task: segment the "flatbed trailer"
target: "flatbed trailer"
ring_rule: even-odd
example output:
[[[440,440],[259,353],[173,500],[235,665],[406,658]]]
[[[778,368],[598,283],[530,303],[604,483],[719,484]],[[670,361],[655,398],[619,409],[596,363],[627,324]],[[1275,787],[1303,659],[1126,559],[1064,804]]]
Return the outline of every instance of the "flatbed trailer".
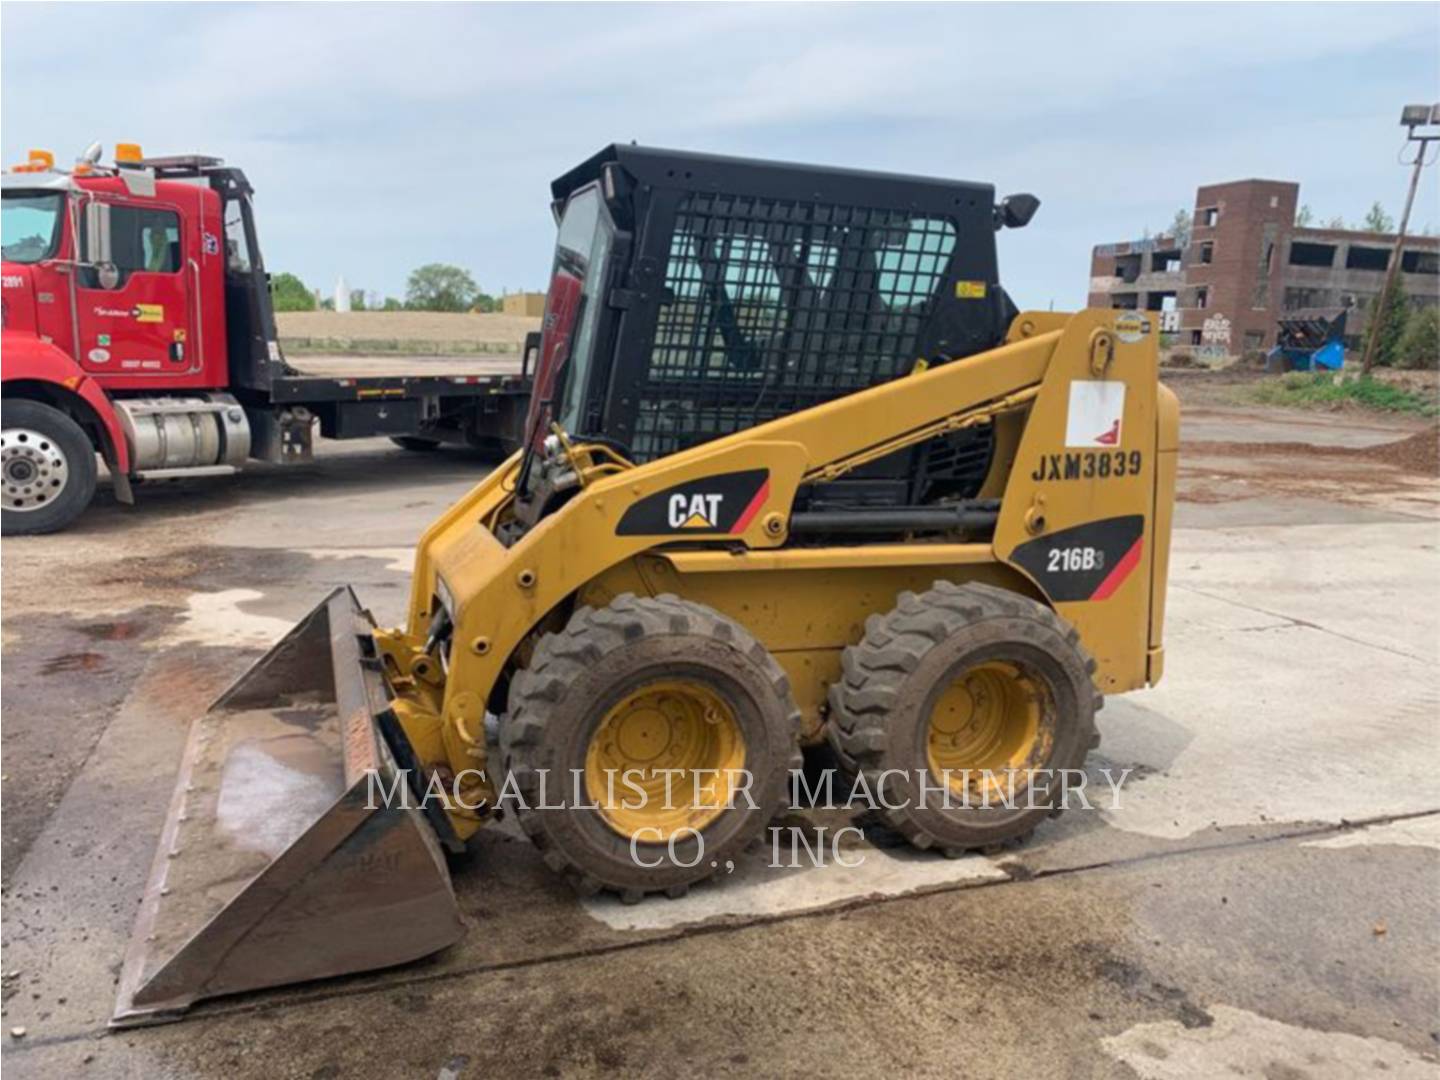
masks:
[[[288,370],[269,379],[257,400],[264,406],[252,410],[252,429],[264,425],[267,412],[276,416],[276,432],[285,435],[275,453],[265,446],[252,449],[252,456],[279,461],[311,456],[305,434],[313,436],[315,419],[322,438],[345,439],[390,436],[413,448],[445,444],[460,445],[507,454],[518,446],[531,388],[529,358],[534,355],[532,350],[502,364],[487,358],[439,359],[395,357],[309,357],[297,362],[309,370],[299,370],[282,359]],[[381,367],[401,368],[382,373],[373,369]],[[283,417],[287,411],[297,418],[291,422]]]

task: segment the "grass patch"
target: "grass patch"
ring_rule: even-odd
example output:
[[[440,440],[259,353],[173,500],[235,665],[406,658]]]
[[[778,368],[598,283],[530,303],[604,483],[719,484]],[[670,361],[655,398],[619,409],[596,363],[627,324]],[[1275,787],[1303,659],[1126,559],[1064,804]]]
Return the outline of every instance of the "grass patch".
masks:
[[[1321,372],[1294,372],[1277,377],[1267,378],[1238,389],[1241,400],[1259,404],[1298,408],[1331,409],[1354,407],[1380,412],[1401,413],[1429,417],[1440,415],[1440,405],[1433,396],[1417,393],[1403,386],[1370,377],[1340,376]]]

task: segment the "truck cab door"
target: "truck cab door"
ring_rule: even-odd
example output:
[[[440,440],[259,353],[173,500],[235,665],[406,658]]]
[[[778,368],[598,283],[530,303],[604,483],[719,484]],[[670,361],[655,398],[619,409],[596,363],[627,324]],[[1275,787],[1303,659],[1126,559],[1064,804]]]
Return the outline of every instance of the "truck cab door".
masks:
[[[80,252],[95,252],[91,232],[108,233],[108,250],[78,268],[76,277],[78,338],[75,355],[82,368],[97,375],[161,376],[189,374],[199,369],[201,358],[191,341],[195,254],[185,250],[186,238],[178,209],[148,200],[143,204],[98,199],[88,202],[80,216]]]

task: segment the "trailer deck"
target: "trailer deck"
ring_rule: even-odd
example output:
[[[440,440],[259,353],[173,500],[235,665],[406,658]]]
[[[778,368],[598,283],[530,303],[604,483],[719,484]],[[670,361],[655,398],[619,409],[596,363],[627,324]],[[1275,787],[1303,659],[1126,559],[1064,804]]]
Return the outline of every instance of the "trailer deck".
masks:
[[[522,371],[522,354],[518,352],[507,354],[463,355],[396,355],[286,354],[286,360],[292,368],[306,376],[333,378],[490,376],[520,375]]]

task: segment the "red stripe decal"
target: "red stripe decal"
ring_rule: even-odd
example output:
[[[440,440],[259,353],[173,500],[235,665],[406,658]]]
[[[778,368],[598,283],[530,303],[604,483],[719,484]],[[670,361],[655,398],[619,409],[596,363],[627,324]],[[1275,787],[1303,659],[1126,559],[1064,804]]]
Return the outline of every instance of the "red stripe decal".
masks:
[[[730,531],[731,535],[743,533],[764,504],[768,496],[769,488],[769,482],[767,477],[741,515],[735,525]]]
[[[1138,538],[1127,552],[1114,566],[1110,572],[1102,581],[1090,597],[1090,601],[1100,601],[1108,598],[1120,587],[1140,560],[1143,544],[1143,536]]]

